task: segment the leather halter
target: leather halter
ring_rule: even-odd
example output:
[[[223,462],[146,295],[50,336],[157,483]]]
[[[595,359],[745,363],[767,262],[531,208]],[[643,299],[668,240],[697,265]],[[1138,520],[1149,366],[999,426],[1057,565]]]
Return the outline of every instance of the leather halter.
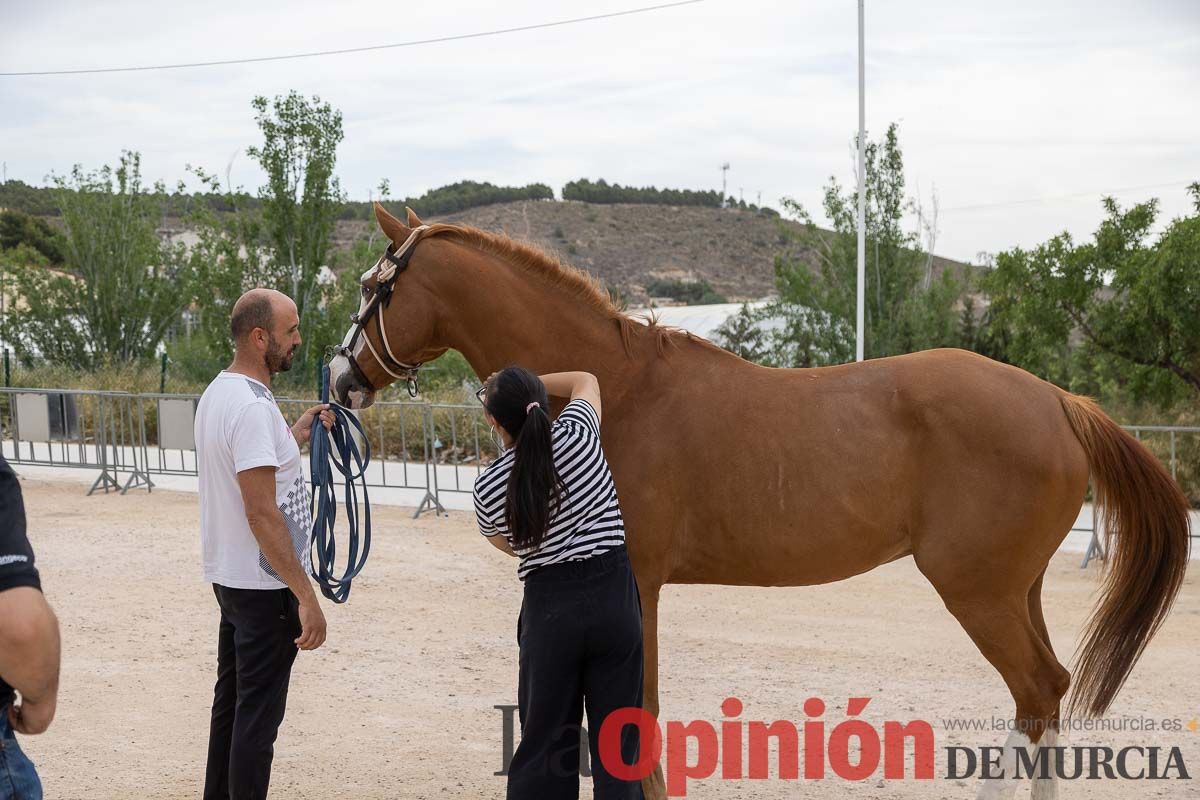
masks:
[[[398,276],[407,268],[418,240],[429,227],[423,224],[413,230],[405,242],[398,247],[390,243],[373,270],[376,276],[376,286],[366,306],[361,312],[351,315],[350,321],[354,327],[348,341],[334,350],[336,354],[344,356],[348,361],[355,378],[363,388],[371,392],[379,391],[366,377],[353,354],[356,341],[373,317],[376,322],[377,332],[383,347],[381,352],[376,349],[368,336],[363,336],[364,343],[380,368],[395,379],[407,381],[409,397],[416,397],[418,391],[417,372],[422,362],[408,364],[396,358],[388,341],[381,308],[389,306]]]

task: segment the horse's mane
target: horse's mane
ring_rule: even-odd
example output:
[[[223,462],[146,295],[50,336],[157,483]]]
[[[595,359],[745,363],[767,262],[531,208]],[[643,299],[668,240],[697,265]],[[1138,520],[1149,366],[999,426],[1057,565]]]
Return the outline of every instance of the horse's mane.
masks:
[[[626,355],[632,355],[631,338],[649,333],[654,336],[657,354],[665,357],[667,346],[678,347],[681,342],[689,342],[724,353],[728,352],[705,339],[679,328],[660,324],[653,313],[633,317],[617,307],[600,281],[580,268],[564,263],[555,256],[532,244],[515,240],[503,234],[490,232],[469,226],[445,223],[430,224],[427,236],[442,236],[501,258],[549,285],[558,288],[614,322],[618,329]],[[645,325],[638,319],[646,319]]]

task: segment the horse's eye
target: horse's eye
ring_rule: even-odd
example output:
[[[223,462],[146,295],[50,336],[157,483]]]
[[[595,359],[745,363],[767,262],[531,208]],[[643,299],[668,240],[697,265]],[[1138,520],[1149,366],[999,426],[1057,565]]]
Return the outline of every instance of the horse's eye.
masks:
[[[360,291],[363,298],[366,299],[369,297],[369,289],[364,285],[360,287]]]

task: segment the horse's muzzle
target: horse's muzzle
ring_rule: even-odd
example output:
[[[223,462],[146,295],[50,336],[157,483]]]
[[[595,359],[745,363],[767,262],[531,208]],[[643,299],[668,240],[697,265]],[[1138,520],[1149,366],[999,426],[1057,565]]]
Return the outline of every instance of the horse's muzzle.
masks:
[[[360,384],[351,365],[347,356],[340,354],[334,357],[329,363],[330,377],[330,389],[331,399],[344,407],[352,409],[365,409],[375,402],[375,393]]]

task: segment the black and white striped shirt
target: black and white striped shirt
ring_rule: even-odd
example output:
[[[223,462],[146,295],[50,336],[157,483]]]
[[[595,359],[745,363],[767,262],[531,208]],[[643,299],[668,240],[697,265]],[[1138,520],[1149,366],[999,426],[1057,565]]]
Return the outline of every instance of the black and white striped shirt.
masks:
[[[523,581],[534,569],[551,564],[584,559],[608,551],[625,541],[623,520],[610,470],[600,445],[598,417],[592,405],[580,397],[568,403],[551,427],[552,449],[555,466],[567,490],[562,509],[552,517],[547,535],[538,549],[513,549],[520,558],[518,577]],[[511,545],[512,537],[505,520],[507,486],[516,452],[510,448],[477,477],[474,488],[474,502],[481,533],[485,536],[503,534]]]

